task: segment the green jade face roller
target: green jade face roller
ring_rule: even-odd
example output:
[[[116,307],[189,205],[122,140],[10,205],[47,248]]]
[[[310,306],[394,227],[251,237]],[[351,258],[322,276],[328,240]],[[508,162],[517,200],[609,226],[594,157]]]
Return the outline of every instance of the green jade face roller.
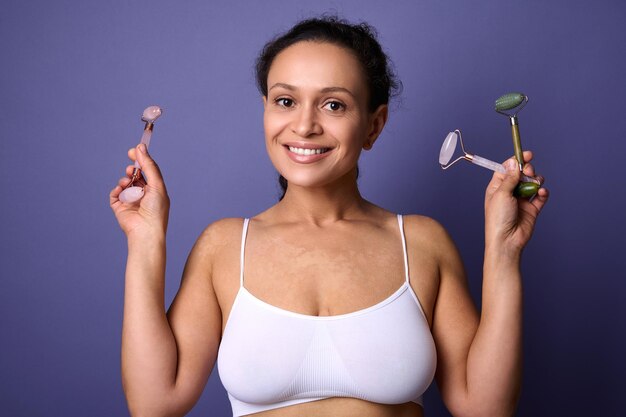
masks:
[[[503,95],[495,101],[495,111],[508,117],[511,125],[512,137],[513,141],[515,158],[518,161],[520,172],[523,171],[524,162],[517,114],[524,108],[528,101],[528,97],[524,94],[515,92]],[[516,188],[514,194],[525,198],[529,198],[536,194],[541,185],[539,181],[528,181],[524,178]],[[517,108],[514,114],[510,114],[505,111],[514,109]]]

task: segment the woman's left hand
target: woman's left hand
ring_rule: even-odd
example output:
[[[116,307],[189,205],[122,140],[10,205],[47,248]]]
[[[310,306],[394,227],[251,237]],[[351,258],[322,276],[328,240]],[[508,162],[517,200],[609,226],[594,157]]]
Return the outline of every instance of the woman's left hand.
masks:
[[[506,174],[495,173],[487,188],[485,198],[485,242],[487,248],[495,248],[508,254],[519,255],[531,237],[538,216],[548,199],[549,191],[541,186],[535,196],[530,199],[526,199],[514,196],[513,192],[520,180],[519,166],[515,158],[510,158],[503,164],[507,170]],[[531,151],[524,151],[524,175],[538,177],[543,185],[543,178],[535,175],[534,169],[530,162],[533,156]]]

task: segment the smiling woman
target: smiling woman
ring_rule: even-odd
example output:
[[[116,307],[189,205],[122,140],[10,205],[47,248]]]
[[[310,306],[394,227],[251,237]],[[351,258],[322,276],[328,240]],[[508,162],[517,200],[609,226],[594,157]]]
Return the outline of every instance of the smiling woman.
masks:
[[[111,206],[129,241],[122,346],[122,376],[131,415],[169,416],[186,414],[196,402],[216,361],[235,416],[251,415],[284,417],[305,415],[422,417],[422,395],[435,376],[446,405],[455,416],[513,415],[521,380],[521,288],[520,257],[549,194],[542,187],[534,200],[518,200],[512,194],[521,174],[512,158],[506,173],[495,173],[487,189],[485,202],[486,228],[482,311],[479,316],[469,295],[461,261],[453,243],[440,225],[425,216],[394,214],[362,198],[357,185],[357,164],[362,150],[371,150],[387,122],[389,98],[397,84],[372,29],[365,24],[355,25],[333,18],[306,20],[266,45],[257,63],[257,77],[264,104],[265,143],[269,157],[285,183],[285,194],[277,204],[249,219],[222,219],[203,231],[190,254],[176,298],[167,313],[163,310],[165,247],[169,200],[161,173],[143,145],[128,152],[148,178],[144,197],[139,203],[125,204],[118,199],[132,172],[132,165],[110,194]],[[524,174],[534,176],[530,153],[525,153]]]
[[[284,50],[275,57],[267,78],[268,94],[264,99],[265,108],[264,119],[266,146],[271,160],[278,171],[292,186],[318,187],[342,180],[347,175],[350,182],[355,175],[356,166],[362,149],[370,149],[381,132],[387,117],[387,104],[380,104],[374,112],[370,113],[367,105],[368,87],[360,71],[346,71],[346,68],[359,68],[359,62],[349,50],[331,43],[315,41],[300,41]]]
[[[268,78],[271,67],[277,55],[289,47],[300,42],[310,42],[343,48],[357,63],[352,62],[350,66],[337,69],[341,72],[345,72],[347,68],[360,73],[366,85],[353,92],[337,86],[323,88],[323,93],[329,93],[338,90],[351,95],[353,99],[357,100],[353,93],[361,92],[367,95],[365,99],[368,107],[372,112],[382,105],[387,105],[391,96],[399,93],[401,84],[396,78],[389,64],[389,60],[376,39],[374,28],[364,23],[357,25],[348,25],[331,18],[326,20],[318,19],[306,20],[296,25],[288,32],[267,43],[257,60],[256,66],[257,74],[257,87],[265,99],[268,95]],[[289,181],[281,174],[279,180],[283,193],[280,199],[284,197]],[[340,110],[343,104],[339,101],[327,103],[331,111]],[[281,102],[288,106],[293,105],[292,100]],[[355,171],[358,178],[358,164]],[[292,87],[287,84],[283,87]]]

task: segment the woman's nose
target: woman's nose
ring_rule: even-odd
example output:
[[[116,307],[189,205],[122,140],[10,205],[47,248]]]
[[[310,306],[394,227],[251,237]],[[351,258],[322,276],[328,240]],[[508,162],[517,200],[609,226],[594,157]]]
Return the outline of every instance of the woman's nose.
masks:
[[[296,113],[292,125],[292,131],[301,137],[308,137],[312,135],[321,134],[322,130],[321,124],[319,122],[316,107],[311,105],[301,106]]]

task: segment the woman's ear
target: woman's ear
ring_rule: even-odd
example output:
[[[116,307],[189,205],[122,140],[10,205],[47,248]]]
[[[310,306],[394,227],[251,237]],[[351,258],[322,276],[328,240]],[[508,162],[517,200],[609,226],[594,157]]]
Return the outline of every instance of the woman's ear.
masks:
[[[388,116],[388,105],[384,104],[378,107],[374,112],[370,114],[369,119],[367,137],[362,149],[370,150],[385,126]]]

